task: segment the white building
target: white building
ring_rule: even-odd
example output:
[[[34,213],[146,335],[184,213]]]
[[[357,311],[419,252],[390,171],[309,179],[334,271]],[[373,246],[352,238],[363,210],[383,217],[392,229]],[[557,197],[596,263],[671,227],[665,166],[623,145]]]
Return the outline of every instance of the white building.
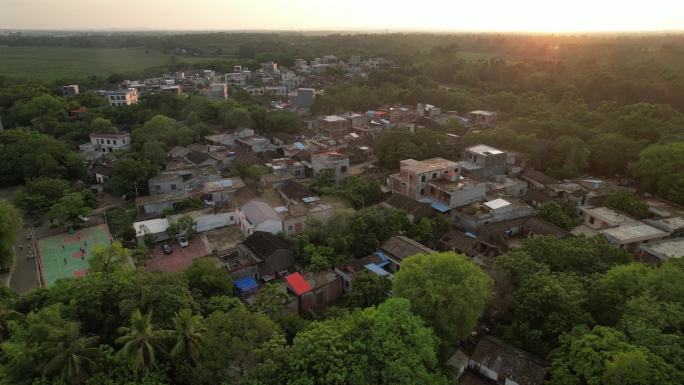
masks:
[[[96,133],[90,134],[90,141],[93,151],[101,153],[105,153],[112,152],[116,150],[125,150],[131,148],[131,138],[130,133],[124,132],[119,132],[115,133]]]
[[[114,107],[121,106],[126,106],[138,103],[139,95],[138,90],[131,88],[126,90],[106,91],[105,95],[109,101],[110,105]]]
[[[238,222],[238,226],[244,235],[248,236],[257,231],[269,232],[273,234],[277,234],[282,231],[283,225],[283,221],[276,211],[269,205],[263,201],[253,200],[237,209]]]

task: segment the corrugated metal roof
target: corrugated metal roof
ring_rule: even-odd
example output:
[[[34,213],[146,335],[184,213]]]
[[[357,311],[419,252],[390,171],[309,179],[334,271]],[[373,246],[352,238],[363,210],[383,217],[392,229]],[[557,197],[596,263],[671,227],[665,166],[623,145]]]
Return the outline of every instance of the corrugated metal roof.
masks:
[[[312,290],[309,284],[299,272],[296,272],[285,277],[285,279],[296,295],[301,295]]]

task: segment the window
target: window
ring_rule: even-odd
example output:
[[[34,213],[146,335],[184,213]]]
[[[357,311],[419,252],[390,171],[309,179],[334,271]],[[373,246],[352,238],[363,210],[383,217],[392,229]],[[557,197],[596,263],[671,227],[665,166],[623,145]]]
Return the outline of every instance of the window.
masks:
[[[155,184],[155,190],[157,191],[161,191],[161,185],[157,184],[156,186]]]
[[[171,190],[176,190],[177,187],[176,184],[171,184]]]
[[[347,171],[347,166],[341,166],[340,170],[341,172],[342,173],[346,173]]]
[[[230,217],[230,221],[234,221],[234,216],[231,215]]]
[[[421,182],[425,182],[426,181],[426,177],[425,175],[421,175]]]
[[[426,189],[422,188],[420,190],[420,195],[424,195],[425,194],[425,190]]]
[[[590,224],[594,224],[595,222],[595,218],[592,216],[589,217],[589,222]]]
[[[292,231],[293,228],[292,225],[288,225],[288,231]]]
[[[106,144],[111,144],[111,142],[108,138],[106,142],[108,143]]]
[[[435,190],[436,190],[434,186],[431,185],[430,188],[430,194],[435,194]]]
[[[436,179],[437,178],[437,174],[435,171],[432,175],[432,179]]]
[[[117,141],[115,140],[113,140],[113,144],[116,145],[117,143]]]

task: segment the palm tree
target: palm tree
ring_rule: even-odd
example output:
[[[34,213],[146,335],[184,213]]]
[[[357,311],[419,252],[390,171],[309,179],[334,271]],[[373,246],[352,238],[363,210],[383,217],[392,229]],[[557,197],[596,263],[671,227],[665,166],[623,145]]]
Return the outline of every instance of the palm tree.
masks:
[[[187,358],[197,363],[203,342],[203,334],[207,329],[205,328],[202,315],[192,315],[191,309],[184,309],[174,315],[173,324],[173,329],[166,332],[173,342],[173,346],[170,352],[171,356],[175,358]]]
[[[94,358],[99,354],[99,350],[96,344],[98,340],[98,336],[88,337],[81,336],[61,342],[50,351],[52,357],[44,367],[43,372],[46,375],[54,375],[58,373],[60,378],[64,381],[69,383],[76,384],[81,383],[94,368],[95,366]]]
[[[161,341],[162,334],[158,331],[154,329],[151,319],[152,313],[150,312],[144,315],[137,309],[131,316],[130,327],[122,327],[118,329],[119,333],[125,334],[115,340],[116,344],[122,344],[123,346],[117,354],[129,360],[136,372],[145,368],[156,367],[156,353],[164,350]]]

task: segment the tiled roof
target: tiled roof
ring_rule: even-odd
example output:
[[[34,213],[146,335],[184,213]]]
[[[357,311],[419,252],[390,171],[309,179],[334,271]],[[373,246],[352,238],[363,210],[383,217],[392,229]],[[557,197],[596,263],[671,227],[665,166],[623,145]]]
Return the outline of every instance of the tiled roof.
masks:
[[[520,385],[542,385],[546,372],[546,363],[539,358],[529,353],[504,342],[492,336],[485,336],[480,341],[476,347],[471,357],[471,360],[496,372],[500,378],[507,378],[514,381]]]

